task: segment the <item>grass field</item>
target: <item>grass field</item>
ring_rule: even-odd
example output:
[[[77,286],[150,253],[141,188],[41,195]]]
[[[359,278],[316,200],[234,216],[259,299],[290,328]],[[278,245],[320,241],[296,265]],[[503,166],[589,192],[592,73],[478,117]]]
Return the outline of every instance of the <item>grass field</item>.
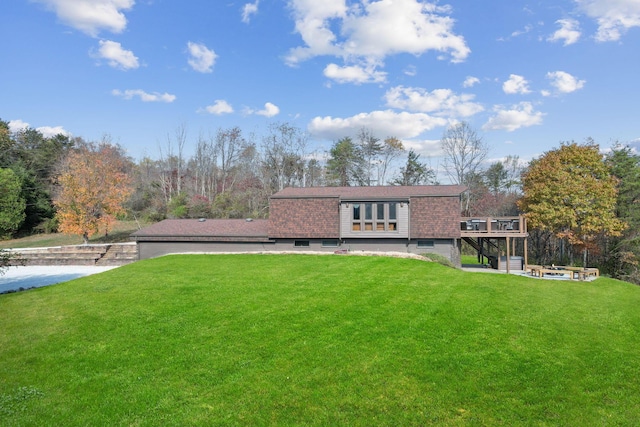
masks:
[[[420,260],[377,257],[288,255],[185,255],[142,261],[100,274],[45,288],[1,296],[2,330],[0,337],[0,424],[5,426],[328,425],[371,426],[431,425],[634,426],[640,425],[640,287],[604,278],[591,282],[551,281],[504,275],[463,272]]]
[[[17,239],[0,241],[0,249],[17,248],[23,248],[46,247],[72,245],[78,245],[83,243],[83,238],[79,235],[67,235],[60,233],[41,233]],[[103,234],[96,235],[90,238],[90,243],[113,243],[130,241],[129,235],[138,230],[138,224],[134,221],[117,221],[107,236]],[[139,224],[143,227],[147,224]]]

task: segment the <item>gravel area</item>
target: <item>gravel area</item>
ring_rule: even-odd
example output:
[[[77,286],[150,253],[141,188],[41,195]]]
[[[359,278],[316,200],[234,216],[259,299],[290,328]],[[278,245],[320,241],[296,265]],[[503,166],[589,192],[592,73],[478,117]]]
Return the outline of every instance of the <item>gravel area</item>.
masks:
[[[109,266],[105,267],[85,266],[13,266],[6,269],[4,275],[0,275],[0,293],[4,293],[23,290],[55,284],[86,276],[106,271],[118,267]]]

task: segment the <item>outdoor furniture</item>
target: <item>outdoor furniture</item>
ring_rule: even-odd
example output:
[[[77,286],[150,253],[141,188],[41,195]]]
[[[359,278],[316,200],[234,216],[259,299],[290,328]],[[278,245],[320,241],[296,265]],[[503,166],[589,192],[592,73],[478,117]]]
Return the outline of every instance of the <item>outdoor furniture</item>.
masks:
[[[591,277],[599,278],[599,270],[596,268],[587,268],[563,266],[550,266],[528,265],[526,269],[532,276],[542,278],[545,274],[550,275],[562,276],[567,275],[570,280],[586,280]]]

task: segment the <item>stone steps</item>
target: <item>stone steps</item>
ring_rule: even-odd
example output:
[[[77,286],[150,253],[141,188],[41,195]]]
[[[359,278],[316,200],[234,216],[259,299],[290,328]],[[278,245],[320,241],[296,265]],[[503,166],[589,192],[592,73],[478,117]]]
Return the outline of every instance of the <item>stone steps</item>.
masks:
[[[103,245],[83,245],[28,249],[19,249],[14,251],[20,254],[18,257],[23,262],[14,264],[25,265],[63,265],[100,266],[115,266],[124,265],[138,260],[137,244],[105,244]]]
[[[137,245],[133,244],[123,244],[119,245],[111,245],[106,252],[96,263],[96,265],[103,266],[114,266],[127,264],[138,260],[138,254]]]

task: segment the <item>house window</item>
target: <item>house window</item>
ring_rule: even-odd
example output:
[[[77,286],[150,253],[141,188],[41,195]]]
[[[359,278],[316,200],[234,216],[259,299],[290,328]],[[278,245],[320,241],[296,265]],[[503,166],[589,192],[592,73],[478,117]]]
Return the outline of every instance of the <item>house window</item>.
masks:
[[[339,241],[334,239],[330,239],[332,240],[322,240],[322,247],[338,247],[339,245]]]
[[[353,204],[353,215],[352,230],[355,231],[361,231],[361,222],[360,224],[361,217],[360,204],[355,203],[357,204]]]
[[[352,231],[361,232],[359,231],[370,232],[393,232],[398,231],[397,218],[397,203],[393,202],[387,203],[356,203],[352,205],[352,216],[351,220],[352,224]]]
[[[297,247],[308,247],[310,246],[310,242],[307,240],[295,240],[294,242],[294,246]]]
[[[364,204],[365,208],[365,216],[364,231],[373,231],[373,204],[371,203],[366,203]]]
[[[435,244],[433,240],[418,240],[417,245],[418,248],[426,249],[429,248],[434,248]]]
[[[388,206],[388,216],[387,229],[390,231],[397,231],[397,204],[395,203],[389,203]]]
[[[376,231],[384,231],[386,230],[385,223],[385,206],[387,206],[383,203],[377,203],[376,206]]]

